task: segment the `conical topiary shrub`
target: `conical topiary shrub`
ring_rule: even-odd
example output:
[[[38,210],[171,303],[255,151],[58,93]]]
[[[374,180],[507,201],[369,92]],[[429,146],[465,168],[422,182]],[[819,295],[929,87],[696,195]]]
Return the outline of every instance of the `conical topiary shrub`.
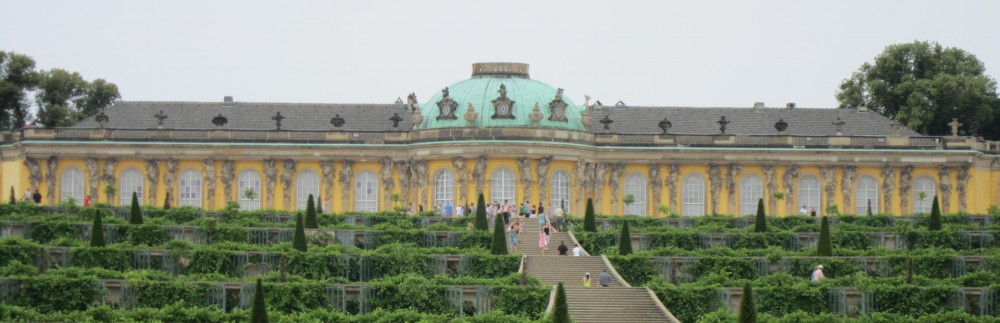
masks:
[[[488,221],[486,212],[484,195],[481,192],[478,196],[475,223],[475,230],[488,230]],[[501,217],[499,214],[495,217]]]
[[[91,233],[90,236],[90,247],[103,247],[106,245],[102,221],[102,211],[98,210],[95,210]]]
[[[622,255],[627,255],[633,252],[631,241],[631,236],[627,220],[623,220],[623,225],[621,230],[621,234],[619,242],[619,253]]]
[[[505,237],[505,226],[501,216],[496,216],[494,223],[494,231],[491,243],[491,253],[494,255],[504,255],[508,254]]]
[[[832,242],[830,234],[830,230],[828,221],[827,216],[823,216],[821,220],[821,228],[818,240],[817,251],[817,256],[826,257],[832,256],[833,251]]]
[[[143,224],[142,212],[138,202],[137,193],[133,191],[131,202],[131,207],[129,219],[129,223],[135,225],[139,225]]]
[[[744,285],[740,301],[740,306],[738,316],[738,323],[757,323],[757,310],[754,299],[752,288],[749,282]]]
[[[317,214],[323,214],[323,202],[321,194],[318,198],[317,196],[316,210]]]
[[[931,213],[928,222],[928,229],[932,231],[938,231],[942,229],[940,209],[937,196],[935,196],[933,200]]]
[[[16,204],[15,191],[13,186],[11,186],[10,191],[9,204],[14,205],[12,204]]]
[[[584,231],[593,232],[597,232],[596,221],[594,211],[593,200],[590,198],[588,198],[586,206],[584,221]]]
[[[572,321],[568,312],[568,305],[566,297],[565,289],[562,282],[559,282],[556,288],[556,292],[551,320],[552,323],[568,323]]]
[[[171,207],[171,197],[170,193],[168,193],[165,195],[163,208],[165,210],[169,210]]]
[[[757,212],[755,222],[755,232],[761,233],[763,232],[767,232],[768,230],[766,219],[765,209],[764,208],[763,199],[761,198],[758,202]]]
[[[268,319],[264,297],[264,291],[261,279],[258,279],[256,285],[254,296],[252,304],[251,315],[251,323],[267,323]]]
[[[301,214],[297,214],[296,219],[296,224],[294,233],[293,238],[293,249],[303,252],[307,252],[307,244],[304,229],[303,219]]]
[[[313,194],[309,194],[307,201],[306,211],[305,228],[316,229],[318,228],[317,216],[314,201]]]

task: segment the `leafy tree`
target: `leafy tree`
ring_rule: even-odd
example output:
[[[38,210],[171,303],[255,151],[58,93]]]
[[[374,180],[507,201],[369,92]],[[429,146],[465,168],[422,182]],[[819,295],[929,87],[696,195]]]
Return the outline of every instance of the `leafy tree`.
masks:
[[[631,241],[631,236],[627,220],[623,220],[623,225],[619,242],[619,253],[622,255],[627,255],[633,253]]]
[[[757,323],[757,309],[755,304],[753,291],[749,282],[746,282],[743,288],[740,303],[738,318],[738,323]]]
[[[98,210],[94,214],[94,218],[90,238],[90,247],[103,247],[106,245],[102,221],[102,211]]]
[[[932,231],[938,231],[942,229],[942,225],[941,218],[940,209],[937,196],[935,196],[932,203],[932,208],[928,223],[928,229]]]
[[[79,73],[71,72],[61,69],[53,69],[39,73],[41,77],[36,97],[36,101],[39,107],[39,116],[38,121],[46,128],[69,126],[88,116],[95,114],[119,100],[120,96],[116,85],[100,79],[88,83]]]
[[[307,244],[305,234],[303,220],[300,212],[296,217],[296,224],[292,242],[293,244],[293,248],[299,251],[303,252],[307,252]]]
[[[757,212],[755,222],[755,232],[761,233],[768,232],[768,230],[763,199],[761,198],[758,202]]]
[[[484,195],[480,193],[477,200],[477,206],[475,224],[475,230],[488,230],[488,224]],[[498,218],[502,216],[497,215]]]
[[[830,230],[827,216],[823,216],[821,220],[821,226],[818,243],[817,252],[817,256],[829,257],[833,255],[833,250]]]
[[[493,235],[491,243],[491,253],[494,255],[504,255],[508,254],[508,250],[506,245],[505,234],[505,226],[503,220],[501,216],[495,216],[494,230]]]
[[[254,296],[252,304],[251,315],[251,323],[267,323],[268,319],[264,296],[264,290],[261,279],[258,279],[256,285]]]
[[[136,191],[132,193],[131,206],[129,219],[129,223],[135,225],[139,225],[143,224],[142,212],[139,204]]]
[[[318,228],[317,216],[313,196],[312,194],[309,194],[307,201],[306,213],[305,228],[316,229]]]
[[[964,125],[961,133],[969,135],[979,134],[991,139],[1000,138],[1000,128],[988,126],[1000,119],[1000,97],[998,97],[996,81],[985,74],[985,66],[974,55],[958,48],[944,47],[935,42],[916,41],[911,43],[889,45],[874,59],[874,63],[865,62],[851,77],[843,81],[836,96],[842,108],[866,105],[871,109],[924,135],[951,135],[949,123],[953,117]]]
[[[596,221],[594,211],[593,200],[590,198],[588,198],[585,212],[584,223],[584,231],[593,232],[597,232]]]
[[[28,121],[30,104],[28,97],[29,93],[36,90],[41,77],[35,69],[36,63],[31,57],[21,54],[0,51],[0,129],[19,129],[24,127]]]
[[[12,185],[10,191],[9,204],[12,204],[10,205],[16,204],[16,201],[14,188]]]
[[[556,288],[556,291],[554,305],[551,320],[552,323],[567,323],[572,322],[568,310],[568,303],[566,298],[566,294],[564,286],[562,282],[559,282]]]

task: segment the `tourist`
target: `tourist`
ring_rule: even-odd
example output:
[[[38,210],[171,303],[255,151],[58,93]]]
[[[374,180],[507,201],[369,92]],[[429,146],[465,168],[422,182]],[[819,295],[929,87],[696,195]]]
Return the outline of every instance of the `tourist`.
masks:
[[[545,216],[548,214],[545,214],[545,209],[542,203],[539,203],[537,207],[537,214],[540,216]]]
[[[518,234],[523,234],[526,224],[520,219],[516,219],[516,221],[518,225],[519,230]]]
[[[36,205],[40,205],[42,201],[42,196],[38,190],[36,190],[32,197],[33,197],[34,202]]]
[[[540,250],[540,254],[545,256],[545,252],[547,248],[546,237],[545,233],[540,231],[539,234],[539,243],[538,243]]]
[[[562,208],[561,207],[557,207],[554,212],[555,220],[555,226],[558,231],[564,231],[564,212]]]
[[[32,200],[32,195],[30,189],[28,189],[24,194],[22,200],[22,202],[28,202]]]
[[[607,219],[603,219],[602,230],[603,231],[607,231],[609,228],[610,230],[610,221]]]
[[[590,273],[588,272],[586,273],[585,274],[582,282],[582,286],[585,287],[589,287],[591,286],[591,282]]]
[[[567,219],[565,225],[567,229],[566,231],[573,228],[573,223],[571,219]]]
[[[808,210],[806,205],[802,205],[802,206],[799,211],[800,215],[805,215],[807,214]]]
[[[565,245],[564,241],[560,241],[560,244],[558,248],[557,249],[559,253],[560,256],[567,256],[568,247]]]
[[[543,231],[545,235],[545,240],[546,246],[548,246],[550,239],[551,230],[549,225],[547,224],[543,227]],[[545,248],[548,249],[547,247]]]
[[[522,217],[527,217],[526,214],[526,209],[525,204],[521,204],[519,207],[519,210],[518,215]]]
[[[517,244],[516,229],[513,225],[510,227],[509,240],[509,245],[511,252],[516,253],[517,251]]]
[[[530,208],[530,210],[526,216],[530,217],[531,215],[535,215],[540,216],[541,214],[539,213],[534,205],[533,204]]]
[[[84,207],[89,207],[90,205],[91,200],[90,196],[86,196],[84,199]]]
[[[814,282],[818,282],[823,279],[825,279],[825,276],[822,270],[823,270],[823,265],[817,265],[812,273],[811,277],[811,281]]]
[[[456,211],[455,213],[456,217],[463,217],[464,215],[464,207],[461,205],[457,205],[456,207]]]
[[[418,207],[418,213],[422,213],[424,212],[424,208],[422,204],[419,204]]]
[[[572,253],[574,257],[578,257],[583,255],[583,251],[579,244],[575,244],[575,246],[572,250]]]
[[[810,216],[813,217],[817,217],[817,211],[815,207],[812,207],[810,211]]]
[[[604,269],[602,273],[600,274],[598,279],[599,281],[600,287],[610,287],[611,280],[611,276],[608,274],[607,269]]]
[[[523,227],[520,222],[519,222],[515,220],[511,225],[512,230],[517,234],[520,234],[523,229]]]
[[[545,217],[539,217],[539,224],[540,226],[544,226],[546,222],[545,219],[546,221]]]
[[[443,210],[444,216],[449,217],[451,217],[453,214],[453,207],[451,203],[450,202],[446,202],[443,208]]]
[[[509,223],[509,220],[511,211],[511,207],[507,200],[505,200],[501,211],[503,215],[504,221],[505,223]]]

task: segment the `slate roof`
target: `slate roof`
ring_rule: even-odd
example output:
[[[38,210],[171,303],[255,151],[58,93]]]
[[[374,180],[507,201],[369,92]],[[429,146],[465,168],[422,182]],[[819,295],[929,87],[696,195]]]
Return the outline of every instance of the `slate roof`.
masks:
[[[104,111],[109,118],[105,128],[122,129],[156,129],[158,120],[155,116],[161,111],[167,116],[163,123],[163,129],[210,130],[216,129],[239,130],[276,130],[275,121],[271,119],[279,110],[284,118],[281,125],[281,130],[314,131],[407,131],[412,130],[411,113],[403,105],[389,104],[321,104],[233,102],[231,106],[225,106],[223,102],[149,102],[128,101],[117,103]],[[98,128],[99,124],[95,121],[95,117],[91,116],[75,124],[71,128]],[[218,127],[212,123],[212,119],[221,113],[229,121],[222,127]],[[331,119],[338,113],[346,122],[339,128],[331,124]],[[393,127],[393,122],[389,120],[396,112],[402,118],[397,127]]]
[[[843,121],[842,134],[846,136],[885,136],[896,135],[892,128],[892,121],[874,111],[860,112],[856,109],[782,108],[702,108],[680,107],[620,107],[606,106],[594,108],[591,113],[592,122],[588,129],[593,133],[630,134],[660,134],[659,122],[666,118],[672,123],[669,134],[685,134],[702,135],[721,134],[718,122],[723,115],[731,122],[727,125],[726,134],[742,135],[778,135],[775,125],[782,118],[788,125],[785,135],[816,136],[833,136],[837,134],[836,127],[833,123],[838,117]],[[899,135],[918,136],[922,135],[904,127]],[[604,129],[604,124],[600,122],[606,115],[612,120],[609,131]]]

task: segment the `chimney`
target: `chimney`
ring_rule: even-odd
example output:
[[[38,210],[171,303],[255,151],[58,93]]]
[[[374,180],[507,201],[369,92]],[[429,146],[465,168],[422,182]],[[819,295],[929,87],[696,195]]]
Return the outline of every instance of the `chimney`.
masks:
[[[223,105],[223,106],[228,107],[234,106],[233,105],[233,97],[231,96],[224,96]]]
[[[787,103],[786,104],[786,109],[790,109],[789,110],[797,108],[796,107],[796,103],[794,102],[789,102]]]
[[[753,110],[757,111],[759,110],[763,110],[765,107],[764,102],[755,102],[753,106]]]
[[[858,105],[858,112],[868,112],[868,108],[866,104],[862,103],[859,107]]]

